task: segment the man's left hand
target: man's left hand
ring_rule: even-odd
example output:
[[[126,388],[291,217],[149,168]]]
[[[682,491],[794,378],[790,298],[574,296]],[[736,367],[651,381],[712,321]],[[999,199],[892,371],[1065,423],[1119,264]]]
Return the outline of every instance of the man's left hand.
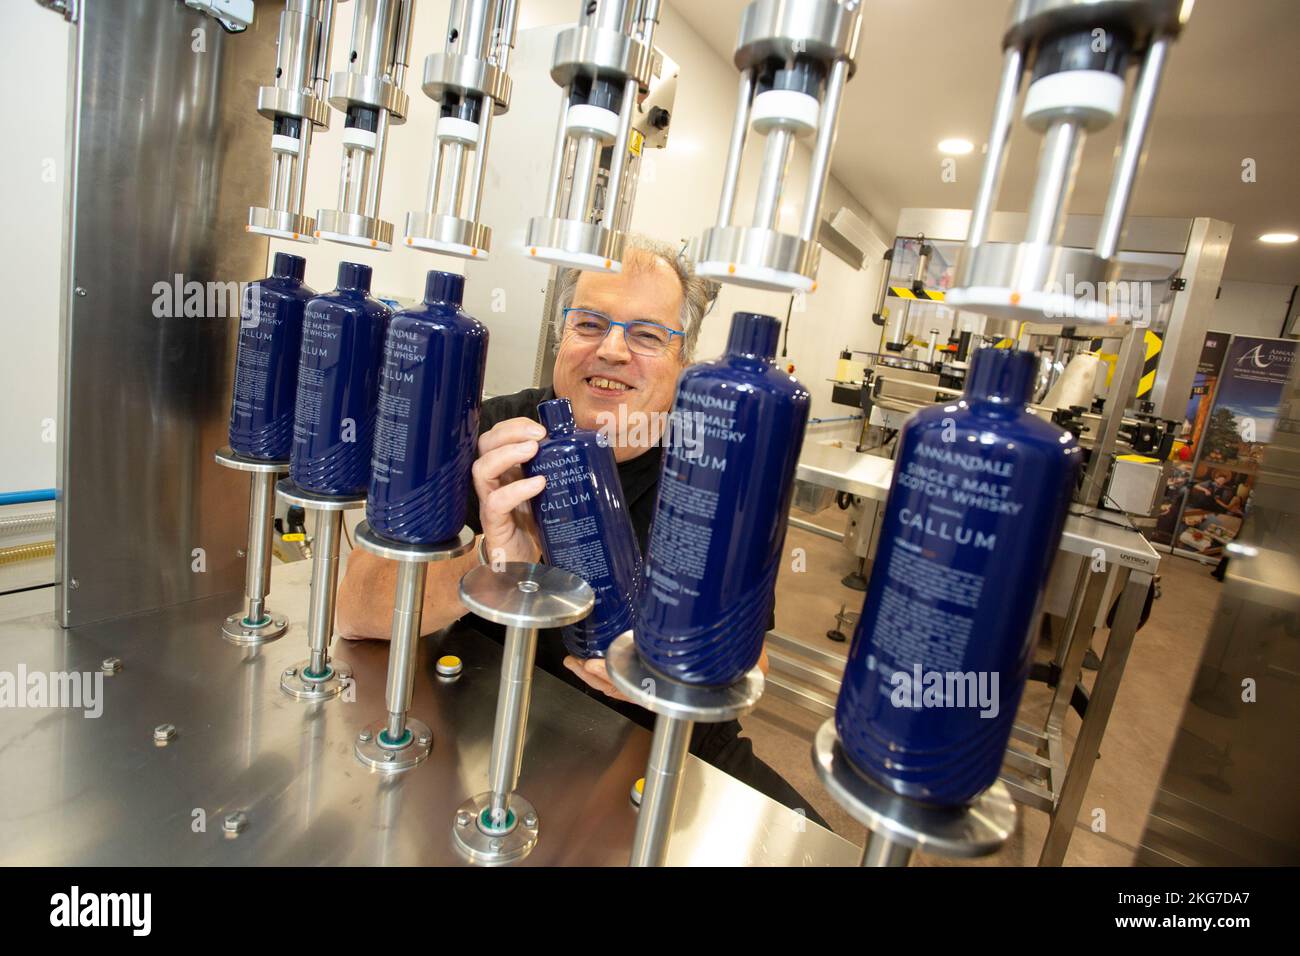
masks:
[[[571,671],[590,686],[617,700],[631,702],[631,700],[617,689],[608,678],[605,659],[596,658],[583,660],[573,656],[566,656],[563,662],[565,667]]]

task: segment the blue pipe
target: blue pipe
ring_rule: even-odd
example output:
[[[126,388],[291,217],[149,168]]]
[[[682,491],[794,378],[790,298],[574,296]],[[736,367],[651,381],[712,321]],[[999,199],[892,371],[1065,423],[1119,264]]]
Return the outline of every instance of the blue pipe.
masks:
[[[48,488],[4,493],[0,493],[0,506],[15,504],[23,504],[50,501],[56,501],[56,489]]]

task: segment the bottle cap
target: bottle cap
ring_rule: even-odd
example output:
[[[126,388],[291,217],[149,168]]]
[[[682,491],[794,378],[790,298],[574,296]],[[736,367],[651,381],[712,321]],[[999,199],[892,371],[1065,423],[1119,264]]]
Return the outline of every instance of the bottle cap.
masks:
[[[779,320],[772,316],[746,312],[735,312],[733,316],[727,346],[727,354],[753,356],[771,362],[775,357],[781,324]]]
[[[337,289],[342,290],[356,290],[365,293],[369,293],[371,287],[372,267],[363,264],[341,261],[338,266]]]
[[[445,303],[459,308],[463,301],[464,277],[460,274],[436,270],[432,270],[427,273],[424,301],[428,305]]]
[[[538,406],[539,421],[547,429],[548,433],[553,434],[564,432],[572,432],[576,427],[571,403],[568,399],[558,398],[541,402]]]
[[[304,257],[284,252],[277,252],[274,257],[272,275],[282,278],[288,278],[300,281],[304,278],[306,261]]]
[[[967,378],[964,396],[971,401],[987,401],[1003,404],[1026,404],[1030,400],[1038,366],[1036,356],[1031,353],[1008,348],[985,347],[975,352]]]

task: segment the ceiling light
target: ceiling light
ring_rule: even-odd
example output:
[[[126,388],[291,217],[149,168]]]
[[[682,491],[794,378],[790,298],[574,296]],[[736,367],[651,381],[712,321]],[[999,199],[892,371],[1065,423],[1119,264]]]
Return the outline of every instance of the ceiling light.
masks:
[[[958,138],[944,139],[938,143],[938,148],[941,152],[954,155],[964,155],[970,153],[974,147],[970,141]]]
[[[1296,242],[1299,237],[1294,233],[1265,233],[1258,237],[1259,241],[1272,244],[1286,244]]]

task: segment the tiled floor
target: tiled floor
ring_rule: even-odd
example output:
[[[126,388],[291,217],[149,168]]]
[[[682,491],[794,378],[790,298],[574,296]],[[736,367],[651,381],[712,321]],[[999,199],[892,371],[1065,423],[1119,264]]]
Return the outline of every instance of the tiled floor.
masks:
[[[1160,572],[1161,594],[1146,625],[1138,632],[1065,861],[1071,865],[1129,865],[1142,833],[1218,599],[1220,584],[1210,576],[1211,567],[1183,558],[1164,555]],[[841,605],[859,611],[864,594],[841,586],[840,578],[854,569],[855,561],[839,542],[791,527],[785,549],[804,548],[806,571],[796,572],[787,561],[777,585],[777,629],[816,646],[844,654],[848,647],[825,638]],[[823,791],[810,762],[811,738],[822,719],[768,693],[756,712],[741,721],[759,756],[785,776],[837,832],[860,845],[865,831]],[[998,854],[976,862],[986,865],[1035,865],[1047,830],[1048,818],[1044,812],[1021,806],[1015,834]],[[1030,682],[1022,705],[1021,720],[1039,724],[1052,693],[1045,685]],[[808,520],[842,530],[844,516],[833,507]],[[1066,724],[1067,754],[1080,723],[1072,712]],[[917,853],[912,865],[946,865],[948,860]],[[1045,644],[1038,649],[1041,657],[1050,658],[1054,648]],[[1096,819],[1105,829],[1092,830]]]

